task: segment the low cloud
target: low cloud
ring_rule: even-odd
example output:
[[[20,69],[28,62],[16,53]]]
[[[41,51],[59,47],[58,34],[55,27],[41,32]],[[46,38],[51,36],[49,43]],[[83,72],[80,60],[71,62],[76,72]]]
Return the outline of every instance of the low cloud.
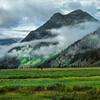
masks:
[[[69,27],[64,26],[58,29],[52,29],[47,31],[49,31],[53,34],[57,34],[58,36],[54,39],[58,41],[59,41],[59,42],[63,48],[64,47],[66,46],[66,48],[73,43],[78,40],[79,40],[88,34],[93,32],[100,27],[100,23],[94,22],[86,22],[72,26],[67,26]]]
[[[52,33],[53,34],[57,34],[57,36],[53,38],[44,39],[36,40],[29,42],[20,43],[14,44],[11,46],[9,50],[12,48],[20,46],[18,47],[22,47],[22,48],[23,49],[16,51],[17,50],[13,50],[10,54],[11,55],[18,56],[19,54],[19,57],[23,57],[27,56],[25,57],[29,56],[30,53],[31,55],[31,56],[35,54],[35,55],[39,55],[39,56],[41,55],[45,57],[46,57],[51,54],[54,53],[59,52],[64,49],[71,45],[72,44],[76,41],[79,40],[88,34],[92,33],[93,32],[100,27],[100,24],[96,22],[86,22],[72,26],[67,26],[69,27],[64,26],[60,28],[56,29],[46,30]],[[59,42],[59,44],[55,45],[45,46],[41,46],[40,49],[36,50],[34,50],[34,47],[40,43],[41,42],[46,42],[44,43],[51,42]],[[31,45],[31,47],[30,47],[27,45]],[[21,46],[25,46],[23,47]]]

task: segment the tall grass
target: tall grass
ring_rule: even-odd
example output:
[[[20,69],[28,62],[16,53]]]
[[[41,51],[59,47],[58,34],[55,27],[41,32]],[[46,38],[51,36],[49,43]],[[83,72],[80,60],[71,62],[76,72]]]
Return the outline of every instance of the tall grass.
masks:
[[[16,70],[12,69],[13,70],[0,70],[0,100],[100,100],[100,68],[78,68],[80,69],[72,68],[54,68],[50,69],[20,69]]]
[[[34,87],[34,86],[25,86],[25,87],[2,87],[2,88],[0,88],[0,98],[4,98],[2,100],[4,99],[4,100],[10,100],[8,97],[10,97],[10,98],[12,97],[16,99],[11,99],[11,100],[21,100],[21,99],[24,100],[22,99],[24,97],[25,100],[26,100],[27,97],[27,100],[31,100],[31,99],[33,100],[100,100],[100,89],[95,88],[90,86],[73,86],[73,87],[66,87],[65,85],[62,84],[56,84],[51,86],[47,86],[45,87],[45,86],[36,86]],[[1,94],[1,91],[4,91],[2,93],[5,93],[6,97],[3,97],[3,95]],[[9,96],[6,93],[9,93],[10,95]],[[36,96],[38,99],[35,98]],[[30,99],[30,97],[33,97]],[[35,99],[32,99],[32,98],[35,98]],[[11,93],[13,93],[13,95]],[[17,98],[19,98],[17,99]],[[42,98],[40,99],[40,98]],[[16,95],[17,94],[17,95]],[[15,97],[16,97],[16,98]],[[1,99],[0,100],[1,100]]]

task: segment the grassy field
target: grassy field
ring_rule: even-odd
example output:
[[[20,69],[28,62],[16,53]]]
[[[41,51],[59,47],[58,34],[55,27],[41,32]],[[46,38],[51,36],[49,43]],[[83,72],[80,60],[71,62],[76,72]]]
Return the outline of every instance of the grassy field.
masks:
[[[92,67],[94,68],[61,68],[43,69],[44,70],[38,69],[14,69],[0,70],[0,100],[100,100],[100,68]]]

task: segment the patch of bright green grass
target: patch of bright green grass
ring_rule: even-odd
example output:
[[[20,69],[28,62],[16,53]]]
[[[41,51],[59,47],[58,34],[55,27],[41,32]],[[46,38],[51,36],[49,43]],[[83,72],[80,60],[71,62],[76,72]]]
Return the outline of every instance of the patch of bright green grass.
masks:
[[[33,78],[56,78],[71,77],[85,77],[96,76],[100,76],[100,68],[54,68],[50,69],[50,68],[48,69],[42,69],[44,70],[38,69],[13,69],[9,70],[9,69],[4,70],[0,70],[0,79],[8,79],[6,78],[11,79],[18,79]]]

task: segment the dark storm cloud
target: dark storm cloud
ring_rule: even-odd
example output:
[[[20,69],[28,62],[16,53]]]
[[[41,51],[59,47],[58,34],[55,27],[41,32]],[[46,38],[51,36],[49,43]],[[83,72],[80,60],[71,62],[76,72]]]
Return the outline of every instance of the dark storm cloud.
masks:
[[[9,11],[3,10],[5,9],[0,9],[0,27],[4,27],[9,28],[12,26],[14,27],[14,26],[18,25],[19,19],[22,18],[18,16],[14,13]]]
[[[41,2],[40,0],[34,1],[36,0],[15,0],[17,1],[13,0],[2,0],[2,3],[8,2],[9,3],[8,8],[4,7],[0,7],[0,27],[9,27],[18,25],[24,22],[25,20],[28,23],[34,23],[35,25],[39,25],[41,23],[45,21],[54,13],[59,11],[59,7],[58,9],[55,4],[52,2]]]
[[[73,1],[65,0],[1,0],[0,3],[0,27],[10,27],[14,26],[14,27],[20,24],[25,22],[28,23],[32,23],[37,26],[41,25],[42,24],[49,19],[52,15],[53,14],[57,12],[62,12],[61,10],[65,11],[69,10],[68,11],[76,9],[81,9],[86,10],[93,14],[97,12],[97,5],[94,3],[88,2],[90,3],[89,5],[85,5],[87,3],[84,3],[85,1],[86,0],[71,0]],[[98,0],[95,1],[99,2]],[[83,1],[84,5],[82,2]]]

